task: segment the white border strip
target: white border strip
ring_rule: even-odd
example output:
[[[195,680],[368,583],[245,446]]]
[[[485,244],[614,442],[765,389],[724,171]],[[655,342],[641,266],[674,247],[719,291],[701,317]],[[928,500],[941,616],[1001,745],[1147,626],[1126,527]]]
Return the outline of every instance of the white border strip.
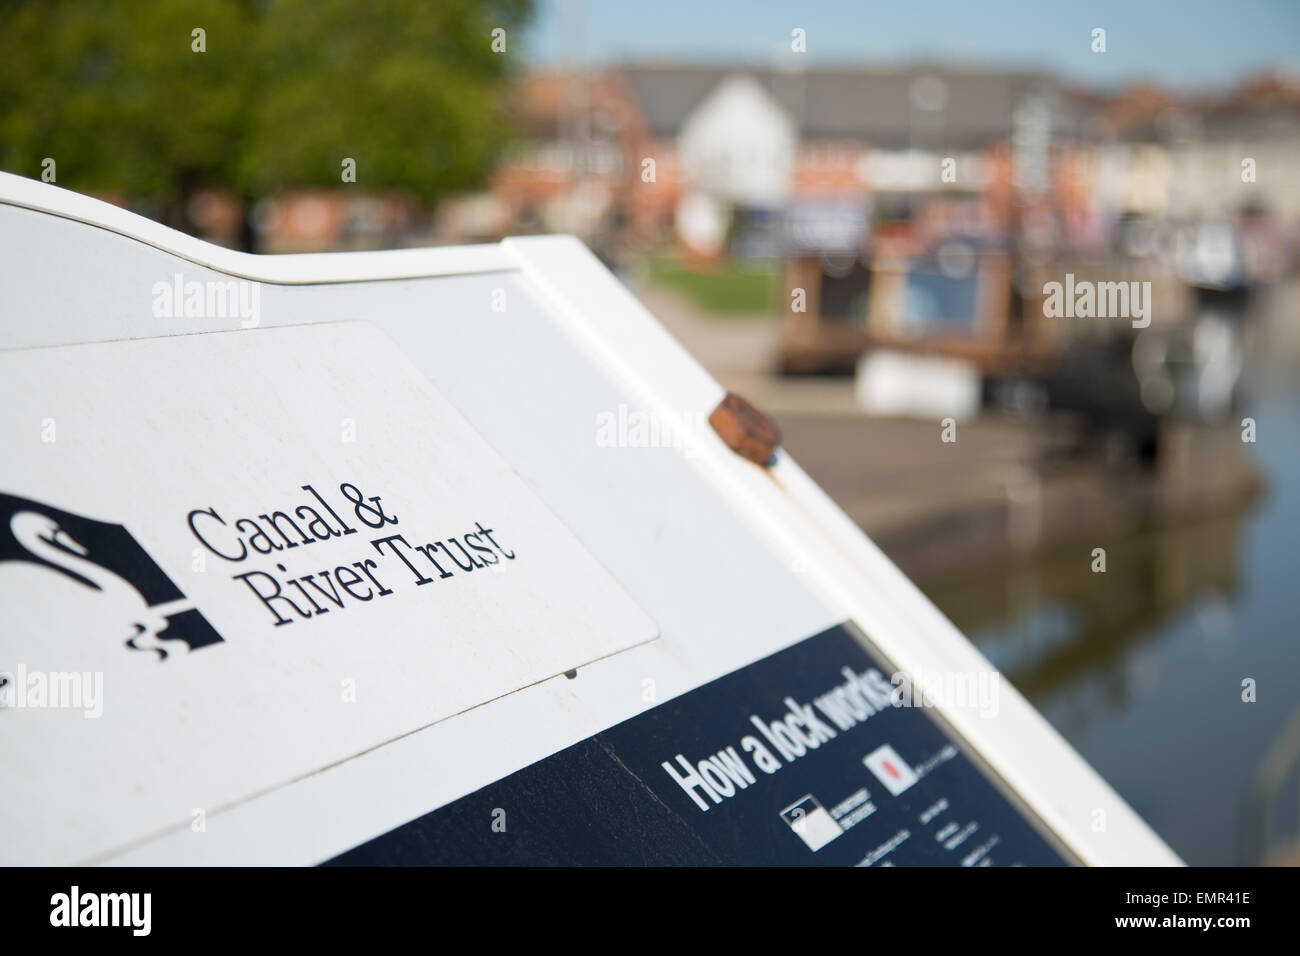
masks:
[[[194,263],[239,278],[275,284],[310,284],[375,281],[516,270],[499,244],[314,254],[256,255],[227,249],[182,233],[111,204],[49,184],[0,171],[0,202],[89,224],[147,244]]]

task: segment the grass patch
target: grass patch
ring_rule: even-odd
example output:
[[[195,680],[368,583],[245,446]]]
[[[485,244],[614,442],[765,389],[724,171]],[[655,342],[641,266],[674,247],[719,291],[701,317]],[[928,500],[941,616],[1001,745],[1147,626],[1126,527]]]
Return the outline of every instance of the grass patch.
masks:
[[[720,263],[706,271],[696,271],[684,267],[670,258],[657,257],[650,261],[650,277],[653,282],[673,288],[691,299],[701,310],[724,317],[771,314],[777,293],[778,274],[769,268],[745,266],[728,262]]]

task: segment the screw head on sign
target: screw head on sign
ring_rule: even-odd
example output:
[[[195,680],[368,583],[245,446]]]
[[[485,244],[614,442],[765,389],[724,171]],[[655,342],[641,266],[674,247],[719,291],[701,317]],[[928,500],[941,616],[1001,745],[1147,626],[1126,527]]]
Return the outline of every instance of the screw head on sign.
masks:
[[[728,392],[722,401],[709,416],[709,423],[726,444],[734,451],[752,462],[765,466],[769,463],[780,443],[780,432],[773,420],[737,394]]]

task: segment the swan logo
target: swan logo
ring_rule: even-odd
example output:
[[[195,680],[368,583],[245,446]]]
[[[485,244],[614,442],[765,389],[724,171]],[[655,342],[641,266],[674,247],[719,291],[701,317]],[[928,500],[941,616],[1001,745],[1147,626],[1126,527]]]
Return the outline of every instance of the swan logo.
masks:
[[[124,645],[133,650],[156,653],[161,659],[216,644],[223,640],[202,614],[123,526],[83,517],[31,500],[0,492],[0,564],[11,561],[32,563],[102,595],[106,626],[117,630]]]

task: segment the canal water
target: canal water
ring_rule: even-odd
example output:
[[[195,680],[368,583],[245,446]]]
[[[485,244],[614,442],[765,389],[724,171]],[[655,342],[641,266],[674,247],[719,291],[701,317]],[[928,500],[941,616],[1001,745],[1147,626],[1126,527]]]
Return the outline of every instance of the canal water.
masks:
[[[1249,447],[1268,485],[1264,493],[1239,513],[1108,543],[1106,573],[1092,572],[1091,543],[988,571],[973,569],[918,584],[953,621],[1189,865],[1233,865],[1300,860],[1300,608],[1300,383],[1294,374],[1255,380],[1245,413],[1257,419],[1257,442]]]

